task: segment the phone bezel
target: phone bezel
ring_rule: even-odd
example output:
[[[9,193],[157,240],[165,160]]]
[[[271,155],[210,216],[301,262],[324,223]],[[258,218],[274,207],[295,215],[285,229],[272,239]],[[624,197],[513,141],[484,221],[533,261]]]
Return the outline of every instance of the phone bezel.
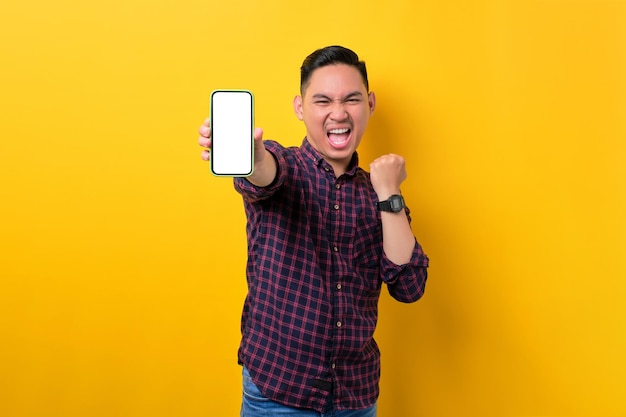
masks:
[[[250,98],[250,145],[251,146],[250,153],[250,168],[249,172],[230,172],[226,173],[220,172],[216,172],[213,161],[213,141],[211,142],[210,151],[211,155],[210,164],[211,173],[216,176],[223,177],[246,177],[251,175],[254,171],[254,95],[251,90],[243,89],[216,89],[211,92],[210,99],[210,112],[211,128],[213,128],[213,123],[214,115],[213,111],[214,107],[214,96],[217,94],[226,93],[247,94]]]

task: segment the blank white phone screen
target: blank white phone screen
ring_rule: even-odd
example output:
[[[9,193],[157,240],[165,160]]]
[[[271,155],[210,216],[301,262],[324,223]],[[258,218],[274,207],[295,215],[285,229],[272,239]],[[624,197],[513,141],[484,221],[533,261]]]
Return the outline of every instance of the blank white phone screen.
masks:
[[[214,175],[233,176],[246,176],[251,174],[253,170],[253,150],[254,146],[253,135],[253,97],[251,91],[234,91],[218,90],[211,93],[211,135],[212,139],[211,152],[211,169]]]

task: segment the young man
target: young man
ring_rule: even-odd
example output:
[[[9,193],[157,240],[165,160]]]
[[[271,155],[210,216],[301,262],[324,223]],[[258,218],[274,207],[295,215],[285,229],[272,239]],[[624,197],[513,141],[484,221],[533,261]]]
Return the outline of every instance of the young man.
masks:
[[[381,287],[385,283],[391,296],[402,302],[415,302],[423,295],[427,275],[428,259],[412,233],[409,214],[399,189],[407,175],[403,158],[393,154],[381,156],[370,164],[369,174],[358,166],[357,148],[375,107],[376,97],[369,89],[365,63],[351,50],[338,46],[331,46],[314,52],[303,61],[300,94],[293,101],[295,114],[306,126],[306,137],[300,147],[285,148],[276,142],[262,139],[262,129],[255,129],[255,167],[252,176],[234,179],[235,188],[243,197],[247,219],[248,256],[247,267],[248,292],[242,315],[242,337],[238,358],[243,367],[244,393],[241,416],[320,416],[371,417],[376,415],[376,402],[379,394],[380,354],[373,335],[377,321],[377,308]],[[200,145],[208,149],[211,140],[209,120],[200,129]],[[203,150],[202,159],[209,160],[209,151]]]

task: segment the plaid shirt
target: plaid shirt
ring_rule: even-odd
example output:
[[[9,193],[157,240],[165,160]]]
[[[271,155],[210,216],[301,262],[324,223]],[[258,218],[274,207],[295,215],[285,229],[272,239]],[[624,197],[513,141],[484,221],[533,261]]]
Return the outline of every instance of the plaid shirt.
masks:
[[[286,405],[323,411],[330,407],[334,409],[361,409],[374,405],[379,394],[380,354],[373,336],[378,317],[377,306],[382,284],[386,283],[391,296],[402,302],[414,302],[423,295],[427,275],[428,259],[416,241],[411,261],[405,265],[395,265],[383,254],[381,217],[375,206],[377,199],[367,172],[359,167],[356,152],[346,174],[336,179],[331,167],[305,139],[301,147],[285,148],[273,141],[265,141],[265,145],[278,161],[277,179],[267,187],[256,187],[243,178],[235,178],[235,189],[243,195],[247,220],[248,255],[247,268],[248,293],[242,315],[242,336],[238,361],[246,366],[254,382],[267,398]]]

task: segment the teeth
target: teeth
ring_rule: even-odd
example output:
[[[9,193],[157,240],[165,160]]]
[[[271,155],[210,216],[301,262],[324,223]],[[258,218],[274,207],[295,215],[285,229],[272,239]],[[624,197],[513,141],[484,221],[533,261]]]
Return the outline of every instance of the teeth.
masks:
[[[334,134],[341,134],[346,133],[350,130],[346,128],[342,129],[333,129],[329,130],[329,133]]]

